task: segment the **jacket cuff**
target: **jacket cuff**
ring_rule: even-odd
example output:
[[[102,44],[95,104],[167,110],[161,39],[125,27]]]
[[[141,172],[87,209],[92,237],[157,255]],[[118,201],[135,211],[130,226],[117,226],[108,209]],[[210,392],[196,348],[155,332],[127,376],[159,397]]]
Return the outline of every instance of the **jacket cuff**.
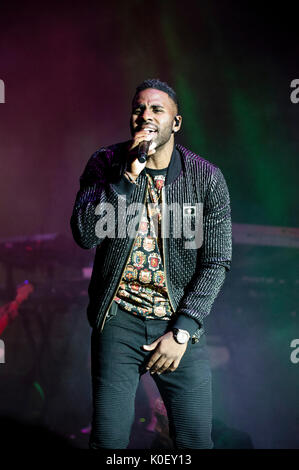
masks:
[[[190,337],[192,337],[196,330],[201,326],[198,321],[194,319],[183,314],[180,314],[171,327],[185,330],[189,331]]]
[[[111,186],[115,189],[118,194],[123,195],[131,196],[135,188],[135,184],[131,182],[123,175],[122,176],[118,183],[113,183]]]

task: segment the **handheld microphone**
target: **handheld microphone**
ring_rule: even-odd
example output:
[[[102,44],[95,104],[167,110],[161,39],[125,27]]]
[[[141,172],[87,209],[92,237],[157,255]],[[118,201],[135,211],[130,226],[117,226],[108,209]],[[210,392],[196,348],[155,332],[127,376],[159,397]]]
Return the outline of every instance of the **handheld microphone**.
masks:
[[[140,163],[145,163],[148,157],[148,153],[151,142],[152,141],[145,141],[147,140],[140,142],[138,148],[138,159]]]

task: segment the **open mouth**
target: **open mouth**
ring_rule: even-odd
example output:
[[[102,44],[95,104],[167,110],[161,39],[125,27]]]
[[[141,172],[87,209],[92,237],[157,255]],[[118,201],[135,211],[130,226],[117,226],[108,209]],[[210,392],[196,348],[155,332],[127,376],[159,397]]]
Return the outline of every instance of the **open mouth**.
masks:
[[[152,134],[157,133],[157,130],[156,130],[149,128],[144,128],[143,130],[147,131],[148,132],[150,133],[148,134]]]
[[[151,134],[157,133],[158,132],[157,128],[150,125],[146,125],[142,126],[143,127],[137,129],[137,131],[143,130],[149,132]]]

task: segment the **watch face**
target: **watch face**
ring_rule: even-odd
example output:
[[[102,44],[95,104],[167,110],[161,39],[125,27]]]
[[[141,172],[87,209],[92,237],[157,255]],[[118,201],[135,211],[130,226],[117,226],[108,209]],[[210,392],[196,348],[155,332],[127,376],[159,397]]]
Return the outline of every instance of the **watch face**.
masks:
[[[188,339],[188,335],[186,333],[179,331],[178,330],[176,337],[178,342],[182,344],[184,344]]]

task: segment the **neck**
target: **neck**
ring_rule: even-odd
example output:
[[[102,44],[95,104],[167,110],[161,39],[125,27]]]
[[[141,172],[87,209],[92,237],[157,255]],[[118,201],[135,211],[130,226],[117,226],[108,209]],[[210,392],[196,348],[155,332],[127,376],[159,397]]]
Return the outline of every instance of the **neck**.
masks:
[[[162,169],[167,168],[170,162],[174,146],[174,139],[173,135],[172,135],[170,140],[164,145],[158,149],[156,150],[155,154],[149,156],[146,165],[147,168],[154,169]]]

